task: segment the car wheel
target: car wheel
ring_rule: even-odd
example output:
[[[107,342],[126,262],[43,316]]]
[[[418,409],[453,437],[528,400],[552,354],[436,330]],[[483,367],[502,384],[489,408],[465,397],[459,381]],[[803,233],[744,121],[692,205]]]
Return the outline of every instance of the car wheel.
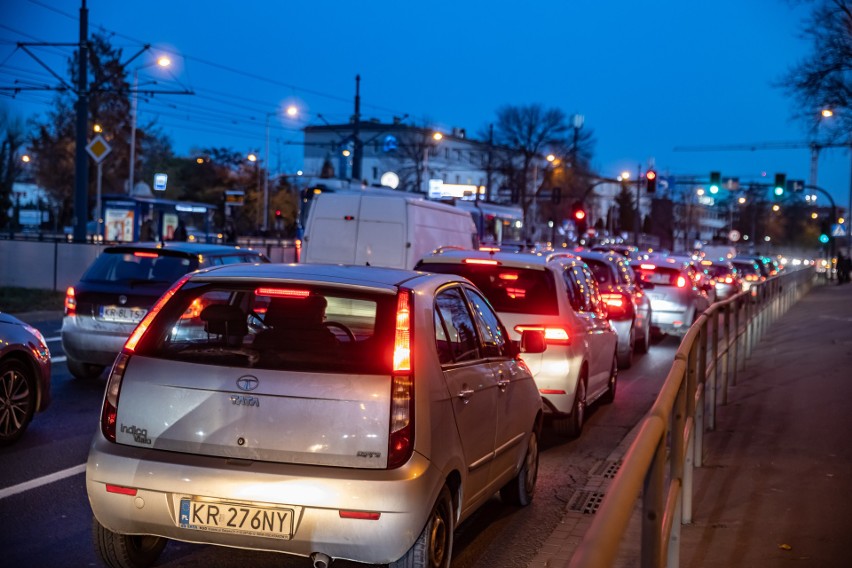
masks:
[[[578,381],[571,413],[566,417],[561,417],[553,419],[553,427],[557,434],[572,438],[577,438],[581,434],[585,419],[586,403],[586,379],[583,374]]]
[[[406,554],[398,560],[389,564],[389,568],[449,568],[452,550],[454,526],[454,511],[452,498],[447,485],[443,486],[426,524],[418,538]]]
[[[614,356],[609,379],[607,391],[602,396],[600,401],[604,404],[610,404],[614,402],[617,388],[617,378],[619,366],[616,358]]]
[[[500,495],[502,500],[508,504],[520,506],[526,506],[530,504],[533,498],[538,471],[539,462],[538,435],[535,429],[531,433],[524,461],[516,477],[500,489]]]
[[[8,360],[0,364],[0,446],[4,446],[14,443],[22,436],[32,419],[35,410],[36,392],[36,384],[31,372],[22,361]]]
[[[90,364],[67,358],[66,361],[67,366],[71,374],[76,378],[85,380],[90,379],[94,379],[100,376],[105,368],[103,365]]]
[[[651,338],[651,329],[650,325],[647,325],[644,331],[642,339],[636,345],[636,351],[641,354],[645,354],[649,351]]]
[[[619,368],[626,369],[631,368],[633,361],[633,356],[636,343],[636,332],[635,327],[631,326],[629,333],[629,339],[625,348],[618,352],[617,356],[617,360]]]
[[[99,523],[97,519],[93,519],[93,536],[95,547],[105,564],[111,568],[146,568],[153,565],[162,552],[168,540],[161,537],[146,535],[125,535],[112,532]]]

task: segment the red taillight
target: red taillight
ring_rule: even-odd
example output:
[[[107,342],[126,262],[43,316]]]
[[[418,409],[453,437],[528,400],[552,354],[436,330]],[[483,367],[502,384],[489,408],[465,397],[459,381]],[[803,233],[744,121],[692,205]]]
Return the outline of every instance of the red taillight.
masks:
[[[571,337],[568,331],[564,328],[556,326],[530,325],[518,325],[513,328],[517,333],[522,334],[525,330],[539,331],[543,331],[546,342],[550,344],[559,344],[566,345],[571,343]]]
[[[657,267],[653,264],[640,264],[640,268],[644,270],[653,270]]]
[[[378,520],[382,514],[378,512],[360,511],[351,511],[339,510],[339,517],[342,518],[364,520]]]
[[[301,299],[307,298],[310,294],[310,290],[298,289],[272,288],[266,287],[259,287],[255,289],[255,295],[258,296],[281,297]]]
[[[686,286],[687,280],[684,276],[678,276],[676,284],[678,288],[683,288]]]
[[[157,258],[159,255],[156,253],[144,252],[140,252],[138,251],[133,253],[133,256],[137,257],[146,258]]]
[[[395,337],[393,355],[393,373],[391,385],[391,398],[388,457],[387,468],[396,468],[407,462],[413,451],[414,396],[411,357],[411,298],[408,290],[400,290],[397,305]]]
[[[463,260],[463,263],[467,264],[482,265],[491,265],[495,266],[500,264],[499,261],[488,259],[484,259],[468,258]]]
[[[107,383],[101,415],[101,430],[105,438],[112,442],[116,442],[116,429],[117,409],[121,384],[130,356],[130,352],[124,351],[117,356],[112,368]]]
[[[66,291],[66,295],[64,305],[65,311],[65,315],[72,316],[76,315],[77,302],[76,299],[75,291],[73,287],[68,287]]]
[[[133,352],[141,339],[150,325],[155,316],[176,292],[192,275],[188,273],[172,285],[157,301],[134,330],[123,348],[129,352]]]
[[[616,292],[614,293],[602,293],[601,296],[610,318],[618,319],[630,315],[632,305],[630,299],[626,294]]]

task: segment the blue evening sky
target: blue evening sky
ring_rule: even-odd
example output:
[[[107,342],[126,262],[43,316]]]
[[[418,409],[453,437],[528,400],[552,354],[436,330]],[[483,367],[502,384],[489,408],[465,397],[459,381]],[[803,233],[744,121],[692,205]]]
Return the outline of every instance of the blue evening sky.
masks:
[[[407,114],[413,123],[447,129],[460,127],[473,137],[494,121],[499,106],[537,103],[582,116],[596,138],[593,166],[603,175],[616,176],[622,170],[646,169],[652,160],[660,174],[707,177],[712,169],[744,181],[771,181],[777,171],[793,179],[809,179],[810,151],[806,148],[786,150],[684,152],[675,147],[810,140],[806,126],[793,121],[794,102],[776,85],[789,67],[807,55],[812,46],[799,35],[811,6],[785,0],[648,0],[591,0],[536,2],[462,0],[417,2],[383,0],[341,1],[130,1],[88,0],[90,30],[105,28],[128,57],[146,43],[170,50],[175,61],[169,78],[152,66],[139,71],[140,84],[159,77],[158,88],[192,88],[196,96],[160,95],[140,99],[139,123],[156,119],[181,155],[197,147],[224,146],[240,151],[265,151],[265,115],[292,101],[302,109],[298,119],[271,118],[271,171],[291,173],[301,167],[300,128],[307,124],[344,123],[352,115],[356,73],[361,75],[362,118],[387,121]],[[18,41],[76,42],[81,0],[2,0],[0,8],[0,86],[18,79],[32,85],[58,83],[15,45]],[[850,155],[848,149],[824,149],[819,160],[819,185],[831,191],[839,207],[847,207],[850,189]],[[12,98],[0,94],[0,103],[24,118],[47,112],[51,93],[27,92]],[[69,48],[32,48],[39,58],[65,77]]]

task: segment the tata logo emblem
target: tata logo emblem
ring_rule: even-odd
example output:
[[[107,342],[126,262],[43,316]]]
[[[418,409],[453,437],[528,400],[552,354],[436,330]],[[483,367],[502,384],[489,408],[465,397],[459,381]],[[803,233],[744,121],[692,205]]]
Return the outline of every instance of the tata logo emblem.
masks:
[[[251,391],[257,388],[259,384],[259,380],[255,377],[250,375],[246,375],[237,379],[236,383],[238,388],[243,391]]]
[[[120,295],[119,298],[119,302],[121,305],[125,305],[127,302],[127,297],[124,295]]]

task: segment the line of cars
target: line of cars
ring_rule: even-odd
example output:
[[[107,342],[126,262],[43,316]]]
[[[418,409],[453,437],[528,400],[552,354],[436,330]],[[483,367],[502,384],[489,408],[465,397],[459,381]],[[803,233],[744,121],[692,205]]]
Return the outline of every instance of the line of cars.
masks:
[[[647,351],[657,312],[652,294],[679,284],[655,275],[638,280],[623,256],[613,252],[529,253],[443,249],[420,260],[416,271],[336,265],[274,265],[259,257],[217,260],[213,248],[192,257],[175,248],[137,245],[106,250],[68,296],[62,334],[71,372],[80,379],[99,375],[112,357],[97,435],[93,441],[86,474],[96,548],[109,566],[150,566],[170,539],[283,552],[312,558],[314,566],[327,566],[336,558],[399,566],[449,566],[454,527],[496,492],[511,505],[527,505],[534,495],[541,430],[546,418],[559,433],[575,437],[582,431],[588,404],[615,400],[618,369],[631,365],[633,353]]]

